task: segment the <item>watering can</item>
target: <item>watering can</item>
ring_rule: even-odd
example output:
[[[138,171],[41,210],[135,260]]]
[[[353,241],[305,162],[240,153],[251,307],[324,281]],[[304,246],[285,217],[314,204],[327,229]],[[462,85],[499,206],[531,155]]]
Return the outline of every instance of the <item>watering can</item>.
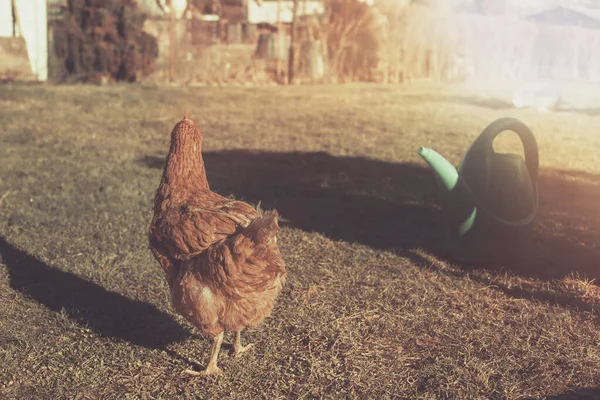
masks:
[[[539,161],[537,143],[531,130],[522,122],[513,118],[501,118],[491,123],[472,144],[464,156],[457,170],[451,163],[432,149],[420,147],[418,153],[433,169],[438,185],[449,247],[449,255],[455,260],[470,263],[496,263],[515,260],[527,256],[531,243],[531,230],[538,206],[537,184]],[[519,136],[523,144],[525,158],[518,154],[503,154],[494,152],[493,141],[503,131],[513,131]]]

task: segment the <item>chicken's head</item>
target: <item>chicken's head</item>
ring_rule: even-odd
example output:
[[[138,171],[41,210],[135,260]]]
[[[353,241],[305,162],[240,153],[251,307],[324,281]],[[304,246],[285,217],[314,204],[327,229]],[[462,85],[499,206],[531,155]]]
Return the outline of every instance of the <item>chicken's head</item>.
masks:
[[[208,187],[202,156],[202,150],[203,136],[194,121],[190,119],[186,111],[183,119],[176,124],[171,134],[171,143],[169,153],[167,157],[164,176],[166,180],[172,184],[176,184],[182,187],[186,187],[191,185],[204,187]]]

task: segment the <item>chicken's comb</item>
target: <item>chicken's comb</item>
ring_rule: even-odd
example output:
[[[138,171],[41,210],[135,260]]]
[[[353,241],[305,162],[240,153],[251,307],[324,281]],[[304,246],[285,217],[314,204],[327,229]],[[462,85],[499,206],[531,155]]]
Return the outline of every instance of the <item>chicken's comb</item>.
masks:
[[[189,115],[187,110],[184,110],[184,115],[183,119],[186,120],[190,119],[189,118]]]

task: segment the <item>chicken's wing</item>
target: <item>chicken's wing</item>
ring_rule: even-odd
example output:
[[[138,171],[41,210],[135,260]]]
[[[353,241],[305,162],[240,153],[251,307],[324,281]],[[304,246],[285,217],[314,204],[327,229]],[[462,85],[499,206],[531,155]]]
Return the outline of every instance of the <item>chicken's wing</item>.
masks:
[[[176,208],[170,208],[163,212],[156,224],[153,245],[160,248],[171,258],[178,260],[188,260],[203,252],[214,243],[231,235],[250,224],[252,220],[256,218],[257,214],[256,210],[248,204],[223,198],[219,201],[211,204],[206,197],[199,197],[204,201],[190,201]]]

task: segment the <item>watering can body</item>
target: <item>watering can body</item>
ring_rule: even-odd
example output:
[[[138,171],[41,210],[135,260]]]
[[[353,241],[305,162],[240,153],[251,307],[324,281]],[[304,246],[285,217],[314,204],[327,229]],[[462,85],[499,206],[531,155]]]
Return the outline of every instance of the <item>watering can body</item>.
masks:
[[[483,263],[497,263],[522,258],[527,254],[531,244],[531,232],[538,205],[537,182],[539,162],[537,144],[532,133],[526,125],[514,118],[502,118],[491,123],[473,143],[464,156],[457,170],[454,166],[433,150],[425,148],[419,148],[419,154],[433,168],[438,184],[443,216],[451,258],[462,262]],[[526,159],[516,154],[504,154],[496,153],[493,148],[493,141],[501,133],[508,130],[517,133],[522,140]]]

